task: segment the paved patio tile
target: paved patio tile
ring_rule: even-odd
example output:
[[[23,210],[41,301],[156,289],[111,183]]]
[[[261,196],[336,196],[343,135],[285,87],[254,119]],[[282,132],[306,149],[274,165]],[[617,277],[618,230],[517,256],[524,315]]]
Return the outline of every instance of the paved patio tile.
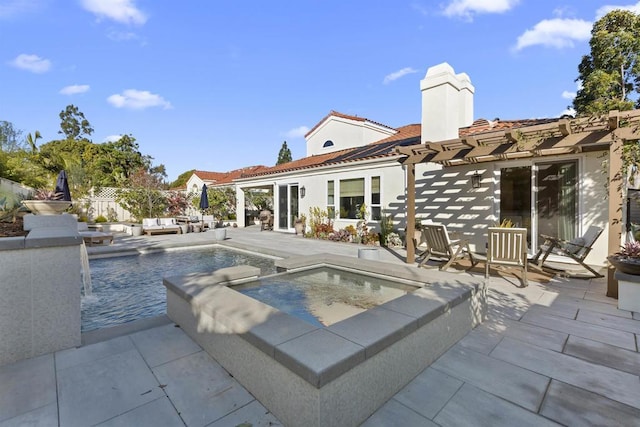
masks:
[[[96,362],[88,362],[65,369],[57,371],[59,411],[60,415],[60,424],[64,426],[79,426],[94,425],[125,413],[165,395],[141,356],[135,349],[100,359]]]
[[[0,427],[23,427],[27,426],[32,427],[49,427],[58,425],[58,412],[56,403],[52,403],[40,408],[22,414],[10,419],[4,421],[0,421]]]
[[[575,319],[579,310],[577,306],[558,304],[554,304],[550,306],[536,305],[532,305],[528,312],[528,313],[532,313],[549,314],[570,319]]]
[[[606,426],[637,427],[640,423],[640,410],[620,403],[594,393],[558,381],[552,380],[540,412],[544,416],[565,425],[574,426],[591,426],[595,427]]]
[[[549,378],[531,371],[464,348],[455,344],[451,349],[444,354],[433,364],[432,368],[469,383],[481,389],[533,411],[537,411],[542,401],[547,386],[549,382]]]
[[[463,384],[463,382],[446,374],[431,368],[427,368],[392,398],[427,418],[432,419],[444,406],[459,389]]]
[[[200,351],[154,368],[153,371],[163,386],[165,391],[185,422],[189,426],[204,426],[224,417],[238,408],[244,406],[254,399],[247,391],[204,351]]]
[[[512,403],[508,402],[469,384],[464,384],[463,386],[437,416],[434,420],[440,426],[474,426],[511,427],[515,426],[522,427],[530,426],[534,427],[557,426],[558,424]]]
[[[539,312],[530,312],[523,316],[521,321],[527,323],[557,331],[590,339],[632,350],[635,350],[635,339],[633,334],[622,331],[618,331],[610,328],[570,319]]]
[[[508,321],[505,323],[506,328],[503,334],[505,336],[521,340],[527,342],[536,343],[534,345],[561,352],[569,336],[567,333],[555,331],[550,329],[518,321]]]
[[[100,359],[136,349],[128,336],[123,336],[98,343],[76,348],[59,351],[55,353],[56,369],[61,370],[67,369],[79,365],[90,362],[95,363]]]
[[[7,420],[43,407],[56,402],[56,387],[53,355],[49,354],[17,362],[0,367],[0,421]]]
[[[244,406],[238,409],[221,419],[206,427],[220,427],[235,426],[240,427],[244,426],[249,427],[265,427],[280,426],[282,425],[261,403],[255,400]]]
[[[410,426],[433,427],[437,427],[438,425],[417,413],[393,399],[391,399],[380,408],[359,427],[377,427],[400,426]]]
[[[602,291],[604,292],[587,292],[584,297],[585,300],[589,300],[609,304],[617,307],[617,300],[610,298],[606,296],[606,291]]]
[[[608,314],[595,312],[588,310],[581,310],[578,314],[577,320],[594,324],[622,331],[630,332],[636,334],[640,334],[640,321],[629,319],[620,318],[620,317]]]
[[[624,349],[595,341],[585,339],[579,337],[571,336],[568,341],[564,353],[570,355],[575,356],[587,361],[636,375],[640,375],[640,353]]]
[[[135,333],[129,336],[132,340],[149,366],[153,367],[202,350],[199,345],[192,340],[178,327],[173,324],[167,325]]]
[[[637,376],[585,361],[572,356],[545,349],[507,337],[501,342],[491,354],[491,356],[566,383],[576,386],[640,409],[640,382]]]
[[[604,313],[624,318],[632,318],[631,313],[623,310],[619,310],[615,304],[605,303],[601,302],[563,296],[564,295],[559,295],[551,304],[551,306],[560,305],[572,305],[580,309],[585,309],[600,313]]]
[[[183,427],[184,423],[167,397],[165,396],[151,402],[136,408],[126,413],[98,425],[100,427],[121,427],[142,426],[165,427]]]
[[[458,344],[464,347],[478,352],[487,355],[491,352],[503,337],[503,333],[481,324],[474,329],[458,342]]]

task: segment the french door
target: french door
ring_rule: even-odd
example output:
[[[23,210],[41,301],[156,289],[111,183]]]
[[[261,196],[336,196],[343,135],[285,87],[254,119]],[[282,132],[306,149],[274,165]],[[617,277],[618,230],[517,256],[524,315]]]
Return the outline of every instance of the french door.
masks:
[[[294,228],[294,222],[299,213],[299,197],[298,184],[285,184],[278,186],[278,228],[282,230],[290,230]]]
[[[499,186],[500,190],[499,217],[501,222],[509,219],[515,226],[527,228],[527,240],[530,248],[537,247],[539,234],[546,234],[566,240],[570,240],[576,237],[578,230],[578,163],[576,159],[558,162],[542,162],[529,165],[504,167],[500,168]]]

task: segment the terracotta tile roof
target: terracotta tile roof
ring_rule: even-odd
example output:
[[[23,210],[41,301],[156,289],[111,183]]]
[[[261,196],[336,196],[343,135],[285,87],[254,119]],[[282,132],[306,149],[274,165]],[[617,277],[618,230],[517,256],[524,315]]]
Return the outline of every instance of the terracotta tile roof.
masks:
[[[420,124],[413,124],[397,128],[397,133],[389,137],[373,143],[360,147],[351,148],[325,154],[317,155],[306,157],[272,167],[263,169],[249,173],[243,174],[241,178],[246,178],[299,170],[335,164],[365,160],[376,158],[397,156],[393,147],[404,145],[412,145],[420,143],[421,129]]]
[[[365,121],[390,129],[395,129],[391,127],[378,122],[373,121],[366,118],[357,116],[344,114],[333,110],[332,109],[329,113],[307,132],[304,136],[305,138],[309,135],[331,116],[343,118],[351,120],[364,122]]]
[[[193,171],[195,175],[196,175],[204,181],[212,185],[224,185],[232,183],[233,180],[238,178],[245,174],[251,174],[258,173],[264,169],[270,169],[266,166],[258,165],[238,169],[226,172]]]
[[[515,129],[542,124],[545,124],[559,121],[559,118],[545,118],[541,119],[506,120],[496,119],[492,121],[485,119],[476,119],[470,127],[464,127],[459,129],[459,137],[469,136],[485,132],[509,129]]]

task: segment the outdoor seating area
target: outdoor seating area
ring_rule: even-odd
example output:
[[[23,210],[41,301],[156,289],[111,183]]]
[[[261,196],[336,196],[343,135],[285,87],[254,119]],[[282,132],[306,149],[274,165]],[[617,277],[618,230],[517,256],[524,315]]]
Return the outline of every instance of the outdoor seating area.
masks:
[[[473,267],[476,263],[470,250],[468,241],[463,239],[451,239],[448,231],[446,225],[432,223],[432,224],[422,224],[422,239],[428,248],[420,255],[423,258],[418,267],[424,267],[429,268],[426,264],[432,257],[436,257],[445,261],[437,268],[444,271],[454,262],[467,256],[471,261]]]
[[[147,234],[149,236],[153,234],[181,233],[181,229],[174,218],[144,218],[142,222],[143,233]]]

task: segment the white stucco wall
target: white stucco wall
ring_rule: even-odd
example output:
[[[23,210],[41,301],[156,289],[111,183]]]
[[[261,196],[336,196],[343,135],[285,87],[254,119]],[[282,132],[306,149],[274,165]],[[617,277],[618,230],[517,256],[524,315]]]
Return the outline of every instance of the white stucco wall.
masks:
[[[382,139],[397,133],[392,129],[387,128],[368,121],[358,121],[340,117],[330,116],[311,133],[307,137],[307,156],[327,153],[349,148],[362,146]],[[323,144],[328,140],[331,140],[335,144],[331,147],[323,148]]]

